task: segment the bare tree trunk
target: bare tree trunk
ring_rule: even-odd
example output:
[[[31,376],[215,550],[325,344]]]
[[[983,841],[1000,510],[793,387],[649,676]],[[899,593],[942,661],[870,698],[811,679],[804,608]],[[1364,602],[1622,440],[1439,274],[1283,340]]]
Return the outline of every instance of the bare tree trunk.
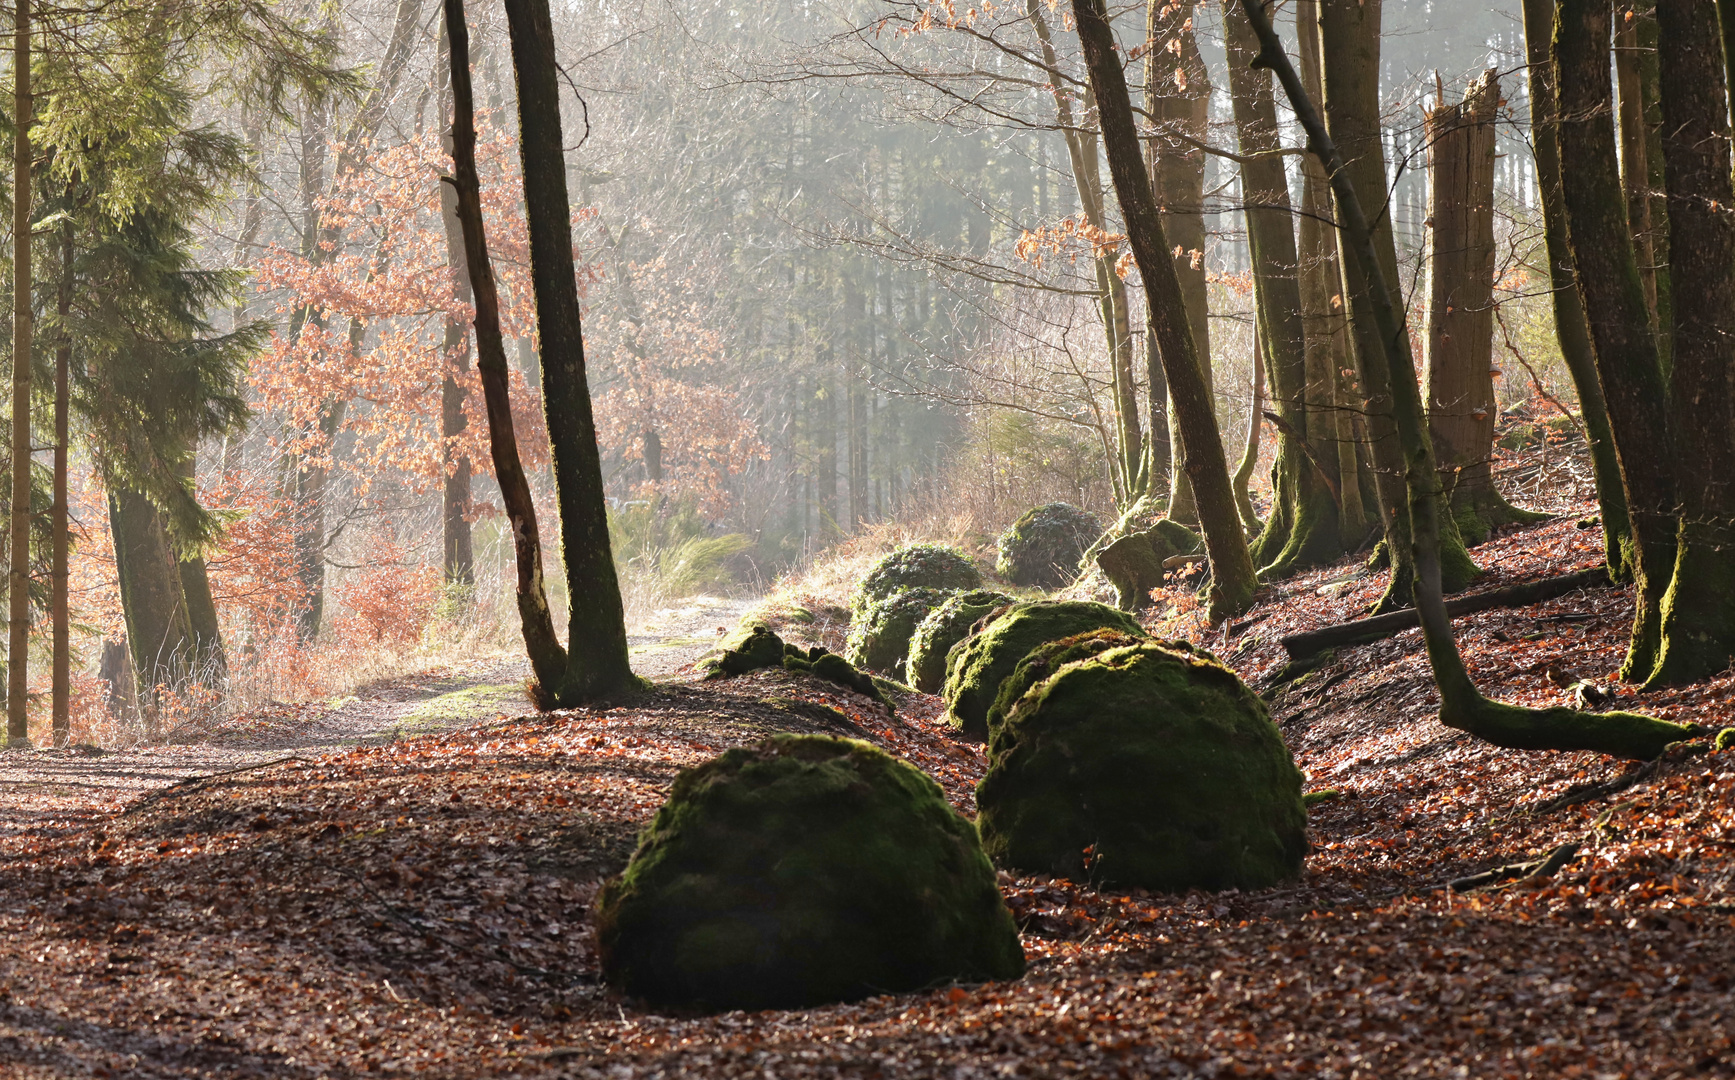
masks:
[[[1496,525],[1542,518],[1510,506],[1493,485],[1490,465],[1498,406],[1492,377],[1496,120],[1501,93],[1497,72],[1491,69],[1468,87],[1462,104],[1439,102],[1424,117],[1424,137],[1428,147],[1430,246],[1428,266],[1429,307],[1423,356],[1430,434],[1459,533],[1470,544],[1481,543]]]
[[[1097,102],[1104,146],[1132,249],[1142,277],[1177,420],[1192,454],[1185,465],[1195,494],[1212,573],[1209,615],[1213,623],[1245,610],[1251,603],[1256,580],[1236,506],[1209,387],[1200,364],[1175,263],[1141,155],[1128,90],[1103,0],[1074,0],[1073,9],[1092,88]]]
[[[538,315],[544,399],[561,523],[562,549],[571,606],[568,660],[564,679],[550,694],[561,704],[583,703],[637,684],[629,666],[623,608],[610,543],[599,452],[586,373],[572,243],[554,41],[547,0],[506,0],[505,7],[517,80],[520,141],[533,284]]]
[[[28,745],[28,676],[31,490],[31,370],[33,318],[31,221],[32,153],[29,130],[34,115],[31,82],[31,0],[16,0],[14,46],[14,207],[13,236],[14,312],[10,553],[9,567],[8,746]]]
[[[514,541],[517,604],[527,651],[543,704],[554,705],[565,675],[568,657],[557,636],[544,585],[543,556],[532,495],[518,450],[510,403],[509,374],[500,327],[498,293],[487,251],[475,157],[474,109],[470,78],[468,36],[463,0],[444,0],[444,17],[449,49],[453,100],[452,135],[456,212],[462,228],[468,273],[474,293],[477,364],[488,416],[491,457]]]
[[[1673,581],[1663,600],[1660,654],[1646,685],[1696,681],[1728,669],[1735,654],[1735,383],[1735,224],[1728,209],[1735,206],[1735,186],[1731,179],[1730,127],[1722,41],[1716,11],[1698,0],[1657,0],[1661,106],[1663,115],[1674,328],[1672,406],[1677,425],[1676,458],[1681,508]]]
[[[1558,134],[1568,235],[1614,439],[1632,525],[1638,593],[1632,639],[1622,673],[1626,679],[1645,679],[1654,669],[1661,639],[1661,600],[1675,569],[1677,508],[1670,413],[1656,338],[1650,331],[1648,309],[1631,242],[1625,196],[1617,169],[1609,58],[1609,6],[1605,0],[1559,0],[1552,46],[1560,112]]]
[[[172,546],[157,510],[143,494],[111,482],[109,508],[119,586],[138,691],[150,733],[155,735],[162,689],[182,690],[193,670],[194,635],[189,618],[184,587]]]
[[[1556,337],[1575,386],[1588,439],[1604,534],[1605,557],[1612,580],[1626,580],[1634,573],[1635,561],[1628,510],[1606,404],[1597,372],[1588,325],[1568,239],[1558,136],[1558,96],[1550,50],[1554,18],[1554,0],[1524,0],[1524,17],[1530,91],[1532,140],[1541,199]]]
[[[60,273],[57,291],[57,312],[61,326],[55,354],[54,414],[51,577],[52,669],[52,729],[54,746],[66,746],[70,740],[70,681],[69,556],[70,548],[68,475],[71,341],[65,326],[71,309],[74,246],[70,226],[61,227]]]
[[[1253,329],[1253,344],[1250,363],[1251,379],[1247,424],[1241,459],[1232,477],[1232,485],[1237,507],[1250,537],[1258,535],[1263,525],[1258,517],[1250,496],[1250,482],[1259,457],[1265,398],[1265,372],[1267,365],[1262,334],[1256,317]],[[1274,502],[1273,517],[1277,514]]]
[[[1621,154],[1621,172],[1635,257],[1649,310],[1652,333],[1659,332],[1658,314],[1657,263],[1651,208],[1651,174],[1645,96],[1642,89],[1639,25],[1642,17],[1633,2],[1618,3],[1615,23],[1614,60],[1618,97],[1617,123]],[[1642,18],[1655,18],[1647,9]]]
[[[451,317],[446,322],[443,354],[449,369],[443,379],[441,406],[444,478],[442,489],[442,551],[443,579],[466,590],[474,585],[474,554],[470,519],[473,466],[467,455],[455,451],[455,442],[469,427],[464,407],[467,392],[459,379],[470,371],[470,337],[461,320]],[[462,230],[457,211],[457,194],[451,184],[441,184],[442,218],[455,299],[468,306],[474,303]],[[443,114],[451,116],[451,91],[449,69],[440,93]],[[448,157],[454,152],[450,128],[441,138]],[[441,52],[449,50],[442,23]]]
[[[1193,28],[1194,0],[1149,0],[1147,11],[1147,63],[1146,108],[1155,129],[1149,145],[1149,168],[1168,243],[1180,253],[1171,255],[1206,392],[1214,404],[1209,326],[1209,294],[1203,257],[1205,245],[1203,210],[1205,156],[1201,146],[1207,137],[1210,84]],[[1200,515],[1186,462],[1184,431],[1179,423],[1172,424],[1170,518],[1188,524],[1199,523]]]

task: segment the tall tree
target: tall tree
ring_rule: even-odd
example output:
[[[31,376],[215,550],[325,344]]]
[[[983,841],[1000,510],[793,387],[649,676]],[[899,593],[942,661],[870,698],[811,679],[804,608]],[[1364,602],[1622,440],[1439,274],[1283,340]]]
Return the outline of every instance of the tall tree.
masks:
[[[1490,701],[1476,689],[1457,649],[1444,601],[1440,560],[1444,494],[1434,458],[1396,279],[1386,277],[1375,246],[1373,225],[1364,210],[1345,160],[1309,98],[1269,19],[1262,0],[1243,0],[1243,11],[1261,40],[1260,64],[1274,69],[1306,134],[1310,152],[1318,157],[1331,179],[1337,219],[1355,281],[1367,300],[1365,310],[1375,323],[1367,337],[1377,346],[1394,396],[1392,416],[1401,445],[1415,575],[1415,602],[1422,633],[1441,698],[1440,722],[1498,745],[1519,749],[1587,749],[1637,759],[1657,757],[1669,743],[1691,736],[1698,729],[1626,712],[1594,714],[1564,708],[1530,709]]]
[[[15,0],[14,48],[13,275],[14,280],[13,319],[12,438],[10,550],[8,578],[9,628],[7,703],[9,745],[28,745],[28,664],[30,612],[31,438],[31,394],[33,310],[31,221],[32,165],[31,0]]]
[[[1398,281],[1398,263],[1390,210],[1380,105],[1380,52],[1383,0],[1319,0],[1324,120],[1350,171],[1349,180],[1358,191],[1368,192],[1372,252],[1379,260],[1379,277],[1392,282]],[[1353,265],[1363,253],[1343,248],[1344,287],[1357,372],[1366,399],[1366,423],[1391,574],[1390,585],[1375,610],[1385,610],[1409,605],[1413,584],[1403,456],[1394,416],[1394,391],[1379,340],[1373,337],[1375,321],[1370,307],[1378,301],[1367,292],[1374,268]],[[1462,589],[1477,573],[1454,529],[1448,524],[1442,556],[1447,591]]]
[[[1450,495],[1450,508],[1461,535],[1468,543],[1481,543],[1497,525],[1545,517],[1511,506],[1494,487],[1491,468],[1497,407],[1492,369],[1495,261],[1495,200],[1496,123],[1501,91],[1497,72],[1491,69],[1469,85],[1460,104],[1440,100],[1424,116],[1424,135],[1428,150],[1429,204],[1428,303],[1423,362],[1431,440]]]
[[[1662,602],[1659,654],[1649,684],[1693,681],[1728,669],[1735,654],[1735,400],[1735,196],[1731,173],[1729,90],[1717,15],[1712,6],[1695,0],[1657,0],[1660,86],[1671,259],[1670,274],[1674,322],[1671,407],[1678,434],[1674,447],[1680,508],[1673,580]]]
[[[1234,497],[1212,399],[1188,319],[1188,309],[1162,219],[1140,151],[1129,93],[1103,0],[1074,0],[1073,11],[1099,115],[1103,143],[1129,240],[1147,293],[1150,313],[1173,404],[1174,418],[1189,452],[1185,465],[1195,498],[1212,574],[1209,613],[1214,623],[1243,611],[1251,604],[1256,579]]]
[[[1611,577],[1618,581],[1631,577],[1634,561],[1628,511],[1608,413],[1597,371],[1586,315],[1568,240],[1558,137],[1558,99],[1551,53],[1554,19],[1554,0],[1524,0],[1523,9],[1533,150],[1544,225],[1544,246],[1556,338],[1576,391],[1589,446],[1604,535],[1605,558]]]
[[[1677,507],[1670,414],[1662,366],[1631,239],[1625,194],[1618,170],[1610,73],[1608,4],[1587,0],[1558,0],[1552,52],[1560,121],[1557,128],[1567,233],[1620,468],[1633,537],[1634,577],[1638,592],[1632,638],[1622,672],[1625,678],[1643,680],[1654,668],[1661,640],[1661,605],[1674,569]]]
[[[476,307],[477,358],[489,415],[491,452],[515,536],[520,617],[542,704],[565,708],[632,687],[622,605],[610,546],[600,462],[586,376],[571,237],[553,35],[546,0],[508,0],[506,8],[517,82],[526,215],[538,317],[540,367],[562,533],[562,554],[570,606],[568,641],[564,648],[555,634],[543,584],[540,541],[528,487],[519,460],[506,392],[506,364],[498,317],[498,303],[482,225],[469,62],[469,37],[462,0],[443,0],[452,71],[455,190]]]

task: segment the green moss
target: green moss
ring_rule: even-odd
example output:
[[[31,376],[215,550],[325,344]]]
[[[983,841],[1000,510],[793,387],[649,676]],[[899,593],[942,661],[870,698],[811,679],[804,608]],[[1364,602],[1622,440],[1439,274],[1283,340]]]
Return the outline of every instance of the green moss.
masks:
[[[727,753],[679,776],[623,875],[603,888],[596,907],[597,943],[603,974],[614,987],[659,1006],[713,1010],[805,1007],[961,981],[1016,978],[1025,968],[1016,928],[974,832],[928,776],[866,743],[832,737],[785,735]]]
[[[1025,693],[992,738],[989,769],[977,790],[979,828],[985,848],[1000,866],[1104,884],[1178,892],[1190,889],[1262,888],[1299,875],[1307,848],[1301,774],[1262,705],[1234,673],[1209,658],[1152,642],[1116,649],[1066,666]]]
[[[989,590],[974,590],[969,592],[954,594],[922,620],[911,637],[906,668],[906,679],[915,689],[928,694],[939,693],[944,686],[947,655],[950,649],[969,634],[972,626],[978,619],[999,607],[1012,603],[1012,597]]]
[[[844,656],[858,667],[884,672],[895,672],[902,669],[909,654],[912,638],[918,625],[952,594],[948,591],[925,587],[915,587],[899,591],[870,605],[853,619]]]
[[[784,643],[764,622],[742,623],[718,644],[720,654],[705,661],[701,667],[707,680],[741,675],[749,671],[780,665],[784,655]]]
[[[1121,629],[1103,628],[1038,645],[1019,661],[1011,674],[1001,681],[997,695],[988,713],[986,723],[990,733],[998,728],[1016,703],[1031,687],[1047,678],[1069,663],[1095,656],[1114,648],[1138,644],[1148,640],[1145,635],[1128,633]]]
[[[1145,530],[1127,534],[1096,552],[1096,561],[1117,591],[1117,606],[1128,612],[1150,606],[1149,593],[1163,583],[1166,572],[1163,565],[1165,560],[1180,555],[1203,554],[1203,543],[1198,534],[1178,523],[1164,519]]]
[[[920,587],[948,590],[967,590],[979,588],[982,583],[981,573],[966,553],[950,546],[933,543],[923,543],[900,548],[886,555],[868,571],[850,599],[852,612],[858,617],[872,605],[901,590]]]
[[[1068,584],[1075,577],[1084,554],[1104,532],[1102,525],[1095,515],[1066,503],[1058,502],[1036,507],[1027,511],[998,538],[996,572],[1017,586],[1058,588]]]
[[[1106,605],[1082,601],[1059,602],[1043,601],[1015,604],[979,632],[960,643],[948,655],[944,695],[948,703],[947,722],[966,737],[981,740],[988,738],[987,715],[999,691],[1000,684],[1029,652],[1045,643],[1103,628],[1114,628],[1130,634],[1143,635],[1141,627],[1128,615]]]
[[[1715,737],[1714,746],[1715,750],[1719,752],[1724,751],[1735,745],[1735,727],[1727,727],[1720,730]]]

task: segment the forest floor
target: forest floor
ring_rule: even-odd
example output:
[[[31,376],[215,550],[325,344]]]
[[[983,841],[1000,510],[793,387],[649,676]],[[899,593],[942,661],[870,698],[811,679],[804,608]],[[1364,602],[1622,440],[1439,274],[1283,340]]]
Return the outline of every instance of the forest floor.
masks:
[[[896,716],[833,685],[778,671],[698,684],[684,668],[728,620],[720,608],[647,632],[634,661],[664,682],[610,707],[525,716],[511,698],[503,667],[449,672],[369,690],[334,712],[385,719],[348,743],[190,747],[266,755],[189,782],[102,780],[112,756],[5,755],[0,782],[0,1074],[9,1077],[425,1076],[1000,1076],[1657,1077],[1735,1074],[1735,752],[1685,746],[1646,770],[1598,755],[1505,752],[1439,726],[1416,631],[1350,650],[1276,696],[1272,711],[1315,790],[1337,791],[1310,811],[1311,854],[1302,880],[1263,892],[1168,896],[1096,891],[1065,880],[1002,877],[1031,965],[1019,982],[941,988],[820,1009],[702,1017],[650,1013],[599,985],[586,910],[603,879],[619,870],[678,770],[776,730],[829,731],[869,739],[930,772],[966,814],[984,765],[979,747],[953,740],[928,695],[902,697]],[[1631,597],[1607,587],[1457,621],[1469,663],[1488,690],[1510,701],[1561,701],[1551,668],[1604,682],[1621,657]],[[1353,616],[1382,585],[1350,561],[1274,588],[1235,634],[1202,640],[1260,687],[1282,661],[1279,635]],[[1509,532],[1474,552],[1494,585],[1594,566],[1598,536],[1565,518]],[[1617,692],[1618,704],[1717,727],[1730,722],[1735,679],[1661,693]],[[1463,893],[1445,888],[1453,879],[1541,857],[1570,841],[1582,847],[1556,876]],[[268,740],[339,719],[266,717],[242,737]],[[36,762],[56,762],[57,780],[30,777]]]

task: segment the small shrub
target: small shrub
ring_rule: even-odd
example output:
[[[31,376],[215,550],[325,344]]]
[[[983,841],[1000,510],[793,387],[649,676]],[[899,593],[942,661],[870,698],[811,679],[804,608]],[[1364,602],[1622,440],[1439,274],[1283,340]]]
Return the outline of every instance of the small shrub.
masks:
[[[1069,583],[1077,574],[1084,554],[1103,532],[1102,524],[1094,514],[1061,501],[1030,509],[999,537],[996,572],[1017,586],[1059,588]]]

